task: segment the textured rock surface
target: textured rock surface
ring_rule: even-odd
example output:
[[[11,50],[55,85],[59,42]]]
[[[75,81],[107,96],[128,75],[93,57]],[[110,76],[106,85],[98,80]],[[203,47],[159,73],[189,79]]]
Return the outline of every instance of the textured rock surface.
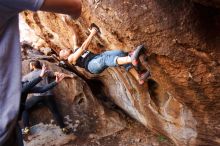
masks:
[[[94,52],[119,48],[125,51],[129,51],[136,45],[143,43],[149,48],[146,54],[153,78],[145,86],[140,87],[132,77],[122,69],[109,69],[99,76],[87,76],[97,86],[120,107],[126,111],[131,116],[152,130],[159,132],[167,136],[171,139],[178,145],[219,145],[220,141],[219,132],[220,118],[220,65],[220,10],[213,8],[202,6],[187,0],[129,0],[123,1],[111,0],[113,1],[102,0],[96,1],[91,0],[83,2],[84,8],[82,17],[77,21],[73,21],[67,16],[40,12],[36,13],[25,12],[22,16],[33,31],[33,35],[36,35],[44,41],[35,41],[34,46],[38,48],[45,47],[52,48],[56,53],[63,48],[74,48],[82,43],[86,36],[87,28],[91,22],[95,22],[103,32],[101,36],[95,38],[90,47]]]
[[[206,6],[210,6],[220,8],[220,0],[192,0],[198,3],[202,4]]]
[[[85,135],[99,129],[99,127],[105,127],[106,130],[96,131],[96,134],[100,136],[106,136],[118,131],[122,130],[126,124],[124,120],[120,118],[119,114],[109,111],[106,112],[104,108],[98,101],[96,97],[94,97],[88,85],[82,79],[75,75],[74,79],[66,79],[57,86],[52,92],[56,95],[55,97],[60,108],[61,112],[66,119],[66,123],[70,126],[70,128],[74,129],[74,125],[78,119],[81,122],[80,125],[82,129],[79,128],[82,135]],[[44,122],[49,123],[52,116],[47,108],[39,108],[32,117],[31,120],[32,125],[40,122]],[[46,63],[50,69],[54,71],[70,73],[60,68],[54,64],[46,61]],[[24,69],[23,70],[23,74],[29,73],[28,69],[29,61],[25,60],[22,65]],[[50,117],[49,119],[48,114]]]
[[[64,145],[75,146],[100,146],[98,145],[107,146],[124,146],[128,145],[139,146],[144,146],[148,145],[157,146],[159,145],[168,146],[174,145],[165,137],[163,135],[155,134],[144,128],[144,127],[128,117],[110,101],[105,98],[103,94],[98,95],[93,93],[87,83],[81,79],[81,78],[74,74],[74,79],[65,79],[53,89],[54,97],[58,104],[59,109],[63,115],[65,123],[72,132],[68,135],[63,134],[58,126],[54,125],[55,123],[51,114],[47,108],[43,106],[40,109],[40,106],[31,112],[30,111],[31,119],[31,135],[25,137],[25,146],[60,146]],[[50,62],[44,60],[40,60],[48,66],[50,70],[68,73],[71,73],[61,68]],[[29,60],[23,60],[23,74],[29,73],[28,66]],[[33,52],[31,52],[32,55],[37,57],[42,56]]]

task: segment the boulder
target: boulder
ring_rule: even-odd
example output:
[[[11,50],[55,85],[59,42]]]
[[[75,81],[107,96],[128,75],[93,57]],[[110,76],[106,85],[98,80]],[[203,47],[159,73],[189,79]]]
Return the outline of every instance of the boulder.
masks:
[[[52,90],[60,112],[64,118],[65,123],[70,130],[70,134],[65,135],[57,125],[47,107],[38,105],[38,107],[30,111],[31,133],[29,136],[25,136],[25,140],[24,142],[26,146],[43,146],[45,145],[50,146],[79,145],[84,146],[99,145],[106,146],[111,145],[118,146],[122,146],[131,144],[135,146],[144,145],[155,145],[172,146],[173,144],[165,136],[156,134],[144,128],[144,127],[128,117],[125,113],[109,100],[95,81],[90,82],[89,79],[85,81],[74,73],[60,67],[52,61],[42,60],[39,61],[46,64],[51,71],[56,71],[74,75],[74,79],[65,79]],[[23,70],[23,75],[29,72],[28,68],[29,60],[25,60],[22,62]],[[31,56],[35,56],[33,52]]]
[[[99,102],[97,98],[93,94],[86,82],[76,75],[70,72],[59,67],[55,63],[51,63],[47,61],[41,60],[41,62],[46,64],[50,70],[74,75],[74,79],[65,79],[60,83],[52,90],[55,96],[54,97],[56,101],[60,111],[62,113],[65,122],[72,130],[77,129],[78,134],[85,136],[92,133],[96,133],[97,137],[104,137],[112,134],[123,129],[126,125],[126,122],[122,119],[118,113],[111,111],[106,110]],[[41,122],[45,123],[49,123],[56,124],[53,119],[51,112],[49,112],[49,109],[43,106],[42,108],[38,108],[30,113],[31,117],[31,121],[30,122],[32,126]],[[29,60],[25,60],[22,62],[23,70],[22,70],[23,74],[27,74],[29,72]],[[102,127],[106,127],[104,131]]]
[[[103,33],[99,36],[96,36],[89,48],[92,52],[99,53],[106,50],[119,49],[126,51],[132,50],[136,45],[143,44],[149,48],[144,56],[147,59],[147,63],[144,58],[142,61],[144,68],[150,67],[152,78],[143,86],[139,86],[137,82],[122,68],[111,68],[107,70],[102,74],[98,76],[87,75],[83,70],[78,71],[84,76],[91,81],[102,90],[107,96],[132,117],[150,129],[167,136],[177,145],[219,145],[220,105],[220,81],[219,54],[220,40],[219,36],[220,32],[220,10],[210,7],[200,5],[188,0],[133,0],[119,1],[115,0],[109,1],[105,0],[95,1],[83,1],[83,11],[82,16],[78,20],[74,21],[68,16],[42,12],[35,13],[25,12],[22,15],[24,20],[35,33],[43,38],[47,42],[44,47],[50,47],[58,54],[61,49],[66,48],[74,48],[82,43],[88,34],[87,28],[92,22],[98,25]]]

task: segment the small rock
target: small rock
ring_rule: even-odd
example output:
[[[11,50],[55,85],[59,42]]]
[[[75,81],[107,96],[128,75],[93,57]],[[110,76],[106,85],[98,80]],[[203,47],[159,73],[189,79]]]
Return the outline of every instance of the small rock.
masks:
[[[141,140],[142,139],[139,138],[135,139],[135,142],[141,142]]]
[[[73,128],[77,128],[79,125],[80,124],[75,124],[74,123]]]
[[[76,120],[75,123],[79,124],[81,122],[78,120]]]

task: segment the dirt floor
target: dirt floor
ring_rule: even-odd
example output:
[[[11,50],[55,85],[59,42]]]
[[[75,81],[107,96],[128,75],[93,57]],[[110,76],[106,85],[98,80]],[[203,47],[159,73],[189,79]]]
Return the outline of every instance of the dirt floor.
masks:
[[[42,123],[36,125],[31,128],[31,135],[25,137],[25,145],[28,146],[171,146],[175,145],[171,143],[167,138],[162,135],[158,135],[153,133],[145,128],[145,127],[133,120],[133,119],[128,118],[126,119],[128,123],[126,127],[126,128],[109,136],[103,137],[97,136],[96,133],[92,133],[87,135],[88,136],[83,136],[78,132],[77,128],[70,133],[72,134],[66,135],[61,132],[60,128],[52,124],[46,124],[46,125]],[[77,127],[80,128],[80,125]]]

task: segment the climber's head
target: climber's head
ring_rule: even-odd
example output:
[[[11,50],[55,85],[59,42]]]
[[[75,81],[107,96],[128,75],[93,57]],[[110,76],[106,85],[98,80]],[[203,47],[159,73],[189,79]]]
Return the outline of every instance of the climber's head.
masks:
[[[31,60],[29,65],[31,66],[29,66],[31,71],[35,70],[36,69],[42,69],[42,67],[40,61],[36,60]]]
[[[63,49],[59,52],[59,56],[61,60],[67,60],[69,56],[72,52],[70,49]]]

